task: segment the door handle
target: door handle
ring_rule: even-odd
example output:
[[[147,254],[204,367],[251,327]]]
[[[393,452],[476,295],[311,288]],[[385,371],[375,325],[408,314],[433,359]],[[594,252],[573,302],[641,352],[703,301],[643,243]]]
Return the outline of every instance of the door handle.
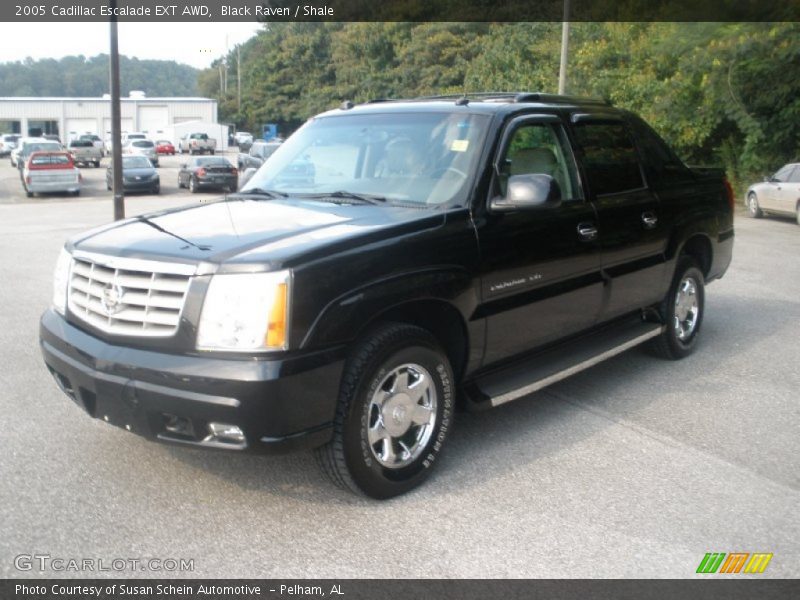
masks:
[[[656,227],[658,220],[657,216],[652,212],[647,211],[647,212],[642,213],[641,217],[643,225],[647,229],[651,229]]]
[[[590,222],[582,222],[578,224],[577,229],[578,234],[582,241],[591,241],[597,238],[598,231],[594,224]]]

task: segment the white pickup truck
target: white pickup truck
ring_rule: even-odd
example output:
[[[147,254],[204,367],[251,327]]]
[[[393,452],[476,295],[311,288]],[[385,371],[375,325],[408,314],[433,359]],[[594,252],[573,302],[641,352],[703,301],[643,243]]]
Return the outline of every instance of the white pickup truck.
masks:
[[[179,153],[188,153],[192,155],[197,154],[203,154],[208,153],[214,155],[216,148],[216,140],[203,133],[192,133],[182,136],[179,142],[178,149]]]

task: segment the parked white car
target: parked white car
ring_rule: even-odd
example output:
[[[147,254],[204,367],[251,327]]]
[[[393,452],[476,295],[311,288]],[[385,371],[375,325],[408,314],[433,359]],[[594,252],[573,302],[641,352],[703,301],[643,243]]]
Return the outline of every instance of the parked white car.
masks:
[[[17,147],[17,141],[22,137],[18,134],[4,134],[0,136],[0,156],[9,156],[13,150]]]
[[[800,224],[800,163],[792,163],[785,165],[770,177],[765,178],[763,182],[754,184],[749,187],[746,196],[746,205],[750,214],[754,218],[759,218],[766,214],[772,214],[796,217],[799,226]]]

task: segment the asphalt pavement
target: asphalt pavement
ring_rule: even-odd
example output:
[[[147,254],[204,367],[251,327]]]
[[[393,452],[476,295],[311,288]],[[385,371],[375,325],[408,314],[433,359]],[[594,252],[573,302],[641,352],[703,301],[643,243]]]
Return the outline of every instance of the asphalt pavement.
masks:
[[[0,186],[0,521],[0,577],[163,576],[159,571],[20,571],[17,556],[37,554],[69,559],[193,559],[194,571],[167,574],[196,577],[499,577],[692,577],[706,552],[766,552],[774,555],[762,577],[800,577],[800,409],[798,405],[800,316],[800,228],[790,220],[737,218],[734,263],[724,279],[709,286],[701,342],[694,356],[679,362],[662,361],[637,348],[536,394],[482,414],[458,414],[449,445],[434,477],[413,493],[381,504],[334,488],[318,470],[310,453],[273,457],[245,456],[154,444],[86,416],[56,388],[42,362],[38,346],[38,318],[50,302],[52,269],[64,238],[111,219],[110,199],[104,188],[87,198],[19,199]],[[167,188],[161,196],[128,198],[129,214],[203,199]],[[4,160],[0,182],[11,182]]]

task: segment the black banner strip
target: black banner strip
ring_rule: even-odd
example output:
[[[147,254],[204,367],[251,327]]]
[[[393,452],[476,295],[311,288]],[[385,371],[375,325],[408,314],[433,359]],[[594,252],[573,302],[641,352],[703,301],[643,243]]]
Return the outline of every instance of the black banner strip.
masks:
[[[232,0],[228,2],[179,0],[117,0],[114,11],[119,21],[156,22],[262,21],[268,22],[317,21],[392,21],[425,22],[430,21],[509,22],[564,21],[565,0]],[[800,0],[569,0],[569,20],[577,22],[588,21],[617,21],[640,22],[672,21],[685,22],[708,21],[748,21],[753,22],[800,21]],[[60,21],[69,22],[107,21],[112,15],[112,0],[3,0],[0,4],[0,20],[12,22]]]

